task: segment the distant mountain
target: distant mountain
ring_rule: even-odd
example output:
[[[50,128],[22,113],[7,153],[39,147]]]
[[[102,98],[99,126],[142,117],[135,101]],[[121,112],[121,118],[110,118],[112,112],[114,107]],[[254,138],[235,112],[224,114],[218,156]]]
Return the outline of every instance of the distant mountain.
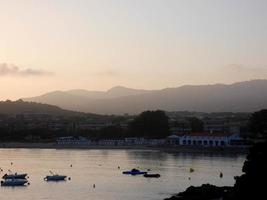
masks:
[[[38,97],[26,98],[23,100],[28,101],[46,103],[59,106],[66,109],[103,114],[121,114],[126,113],[135,114],[150,109],[150,110],[161,109],[169,111],[183,111],[214,112],[250,112],[264,108],[267,108],[267,80],[253,80],[251,81],[241,82],[229,85],[222,84],[208,85],[197,85],[199,86],[190,85],[174,88],[168,88],[161,90],[139,90],[122,87],[121,86],[115,87],[105,92],[90,91],[82,90],[58,91],[46,94]]]
[[[147,90],[141,90],[128,88],[121,86],[117,86],[112,88],[107,91],[91,91],[78,89],[74,90],[70,90],[65,92],[66,93],[73,95],[95,99],[105,99],[123,97],[133,95],[137,95],[147,93],[151,91]]]
[[[12,101],[9,100],[5,101],[0,101],[0,115],[11,115],[25,113],[42,113],[49,114],[53,116],[81,116],[86,114],[84,113],[83,113],[72,111],[64,110],[56,106],[49,105],[45,104],[30,102],[25,102],[21,100],[16,101]]]

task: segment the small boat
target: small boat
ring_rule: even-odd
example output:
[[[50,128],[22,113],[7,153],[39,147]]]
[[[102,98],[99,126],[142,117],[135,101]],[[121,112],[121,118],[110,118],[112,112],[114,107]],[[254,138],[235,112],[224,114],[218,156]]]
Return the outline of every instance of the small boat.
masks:
[[[5,175],[1,178],[6,179],[26,179],[27,175],[26,173],[18,174],[19,173],[16,173],[12,174],[3,174]]]
[[[1,182],[1,186],[25,186],[25,185],[27,182],[29,186],[28,180],[24,179],[17,179],[13,178],[11,179],[6,179],[2,181]]]
[[[50,171],[51,175],[47,175],[44,179],[46,181],[65,181],[67,177],[68,176],[55,174],[54,173]]]
[[[147,172],[138,170],[139,169],[133,169],[130,171],[125,171],[121,172],[124,174],[131,175],[142,175],[147,174]]]
[[[147,178],[159,178],[160,176],[160,174],[144,174],[143,176]]]

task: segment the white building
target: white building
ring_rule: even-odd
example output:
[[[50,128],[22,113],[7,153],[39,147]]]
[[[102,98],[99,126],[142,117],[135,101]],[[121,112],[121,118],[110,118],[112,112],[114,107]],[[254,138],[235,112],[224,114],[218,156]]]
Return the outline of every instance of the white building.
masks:
[[[57,139],[57,144],[62,145],[73,145],[86,146],[91,144],[91,141],[86,138],[80,136],[78,137],[69,136],[67,137],[61,137]]]
[[[172,145],[173,146],[180,145],[180,137],[174,134],[175,135],[172,135],[168,136],[166,140],[166,144]]]
[[[239,140],[240,138],[238,134],[226,133],[192,133],[188,134],[185,134],[180,136],[174,135],[169,136],[167,139],[167,143],[171,145],[191,146],[207,146],[218,147],[231,146],[231,141],[235,140]]]
[[[121,146],[125,145],[125,141],[123,140],[110,140],[106,139],[108,140],[100,140],[98,143],[98,145],[105,146]]]

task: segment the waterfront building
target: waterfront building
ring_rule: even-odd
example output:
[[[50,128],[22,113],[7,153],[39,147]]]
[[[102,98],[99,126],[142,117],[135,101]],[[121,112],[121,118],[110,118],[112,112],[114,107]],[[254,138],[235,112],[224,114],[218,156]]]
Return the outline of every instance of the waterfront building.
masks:
[[[86,146],[91,144],[91,141],[84,137],[79,136],[77,137],[70,136],[66,137],[61,137],[57,139],[57,144],[62,145],[73,145]]]
[[[203,132],[201,133],[194,133],[179,135],[181,136],[173,135],[169,136],[166,140],[167,144],[173,145],[190,146],[195,146],[214,147],[223,147],[232,146],[232,141],[236,141],[241,139],[240,138],[238,134],[228,133],[209,133]]]
[[[172,145],[173,146],[180,145],[180,137],[174,134],[169,136],[168,136],[166,140],[166,144]]]

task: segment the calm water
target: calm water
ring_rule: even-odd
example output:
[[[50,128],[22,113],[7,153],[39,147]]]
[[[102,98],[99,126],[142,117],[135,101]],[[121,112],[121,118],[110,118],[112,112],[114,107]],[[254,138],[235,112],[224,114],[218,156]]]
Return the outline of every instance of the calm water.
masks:
[[[222,155],[210,154],[166,153],[158,151],[136,150],[64,150],[42,149],[0,149],[0,167],[4,169],[1,176],[9,169],[20,172],[25,172],[29,173],[31,186],[14,188],[6,187],[0,187],[0,199],[19,200],[86,200],[84,199],[96,200],[161,200],[177,192],[182,191],[191,185],[199,185],[203,183],[209,183],[219,185],[233,185],[234,181],[233,177],[241,174],[241,169],[246,156],[242,155]],[[121,171],[131,169],[135,167],[140,167],[140,169],[149,169],[162,175],[160,179],[147,179],[141,176],[132,176],[122,175]],[[49,170],[70,176],[72,181],[60,182],[56,183],[43,181],[43,177],[49,174]],[[219,171],[223,172],[224,176],[221,180],[219,177]],[[191,167],[195,169],[194,173],[188,173]],[[97,188],[92,188],[94,183]],[[187,179],[190,175],[191,180]],[[11,166],[11,162],[15,163]],[[72,163],[73,167],[69,167]],[[117,169],[119,165],[121,169]]]

